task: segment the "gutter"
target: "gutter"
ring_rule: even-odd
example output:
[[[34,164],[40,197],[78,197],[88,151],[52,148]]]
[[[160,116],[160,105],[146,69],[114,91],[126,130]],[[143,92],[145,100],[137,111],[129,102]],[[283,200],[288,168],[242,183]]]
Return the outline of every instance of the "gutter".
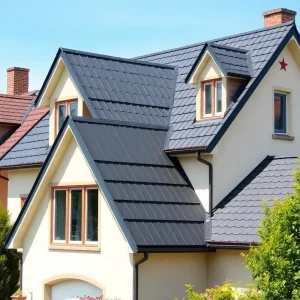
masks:
[[[219,249],[238,250],[249,250],[251,246],[257,246],[260,244],[256,242],[251,243],[235,242],[221,242],[207,241],[207,247],[215,249]]]
[[[134,266],[134,284],[135,282],[134,289],[134,300],[138,300],[139,298],[139,293],[138,295],[139,289],[139,285],[138,287],[139,279],[139,265],[148,260],[149,254],[148,256],[148,252],[144,252],[144,257],[136,262]]]
[[[23,261],[22,254],[20,254],[16,251],[13,249],[8,249],[9,253],[15,257],[19,260],[20,268],[20,275],[19,284],[20,282],[19,286],[21,291],[22,291],[23,283],[22,284],[23,272]]]

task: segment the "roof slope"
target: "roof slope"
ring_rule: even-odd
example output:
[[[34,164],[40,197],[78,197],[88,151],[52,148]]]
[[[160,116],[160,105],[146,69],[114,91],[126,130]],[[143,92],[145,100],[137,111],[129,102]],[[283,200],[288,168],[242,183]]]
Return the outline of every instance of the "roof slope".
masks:
[[[294,22],[289,22],[274,27],[270,27],[250,32],[213,40],[211,43],[228,47],[232,47],[247,50],[251,57],[253,74],[252,78],[236,102],[231,103],[228,109],[226,116],[222,119],[210,121],[206,121],[195,122],[196,116],[196,107],[195,103],[196,99],[196,87],[185,83],[186,78],[203,48],[205,43],[198,44],[147,55],[137,58],[146,61],[173,65],[178,67],[178,74],[174,104],[172,111],[171,122],[172,130],[169,143],[166,147],[166,150],[188,149],[193,148],[206,147],[211,144],[214,138],[220,138],[222,131],[226,130],[235,114],[242,107],[243,103],[242,98],[246,99],[247,93],[251,88],[255,86],[256,79],[263,75],[263,71],[268,64],[282,42],[289,37],[289,35],[295,28]]]
[[[169,123],[171,109],[173,105],[177,72],[173,66],[155,64],[131,59],[125,59],[61,48],[58,52],[56,59],[61,56],[65,64],[91,112],[94,118],[108,120],[125,121],[149,124],[166,125]],[[39,102],[55,65],[54,63],[50,70],[40,93],[37,99],[37,103]]]
[[[198,247],[204,245],[204,223],[205,213],[196,194],[191,187],[176,168],[173,163],[163,151],[163,147],[168,128],[166,127],[124,122],[110,122],[91,119],[75,118],[74,123],[92,158],[118,210],[135,242],[138,247],[150,247],[183,246]]]
[[[6,153],[24,136],[32,129],[41,118],[45,116],[45,114],[50,110],[47,108],[33,108],[22,124],[0,147],[0,158]]]
[[[262,215],[262,205],[265,198],[270,206],[275,198],[284,199],[286,194],[293,194],[294,189],[293,184],[294,180],[292,171],[298,169],[298,157],[267,157],[217,206],[212,219],[212,235],[211,240],[215,242],[226,242],[245,243],[258,242],[258,238],[256,230],[259,226]]]
[[[31,96],[24,96],[10,95],[0,94],[0,123],[16,124],[17,125],[21,124],[23,120],[26,113],[30,107],[33,97]]]
[[[28,131],[23,138],[19,140],[9,152],[0,160],[0,169],[8,169],[12,167],[23,167],[29,165],[40,165],[44,162],[49,151],[49,141],[48,143],[49,135],[49,112],[43,118],[38,121],[38,123]],[[30,118],[31,122],[35,117],[33,114]]]

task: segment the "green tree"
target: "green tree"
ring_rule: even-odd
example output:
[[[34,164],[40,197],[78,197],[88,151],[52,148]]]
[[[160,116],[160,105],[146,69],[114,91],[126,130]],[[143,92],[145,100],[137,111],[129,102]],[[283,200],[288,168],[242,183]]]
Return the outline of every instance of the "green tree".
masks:
[[[8,236],[11,229],[10,220],[10,216],[8,212],[0,205],[0,299],[6,300],[10,299],[10,296],[18,289],[19,275],[19,260],[12,255],[5,249],[4,244],[5,240]]]
[[[260,228],[258,230],[258,235],[260,239],[260,246],[252,246],[248,255],[244,255],[247,268],[252,272],[252,276],[257,285],[259,290],[264,294],[266,299],[300,299],[300,173],[296,170],[294,174],[295,185],[295,190],[294,195],[287,195],[284,201],[275,200],[272,207],[268,207],[267,202],[264,202],[264,213]]]

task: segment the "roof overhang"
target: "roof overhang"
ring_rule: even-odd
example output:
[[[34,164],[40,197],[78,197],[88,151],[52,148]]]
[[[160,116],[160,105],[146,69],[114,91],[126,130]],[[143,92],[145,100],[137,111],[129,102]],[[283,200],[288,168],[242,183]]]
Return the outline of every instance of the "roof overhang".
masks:
[[[226,74],[227,75],[225,70],[220,63],[209,46],[210,45],[206,43],[195,62],[188,75],[186,79],[186,83],[191,84],[197,84],[198,82],[199,77],[202,71],[209,60],[210,58],[214,62],[219,69],[223,78]]]

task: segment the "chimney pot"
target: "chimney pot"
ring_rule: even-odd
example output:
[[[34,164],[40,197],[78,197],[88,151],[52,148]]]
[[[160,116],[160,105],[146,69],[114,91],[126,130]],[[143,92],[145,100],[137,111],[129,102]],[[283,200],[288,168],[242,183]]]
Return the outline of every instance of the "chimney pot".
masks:
[[[12,67],[7,69],[7,94],[12,95],[21,95],[27,93],[28,93],[29,85],[29,72],[30,70],[26,68],[14,67]]]
[[[295,17],[297,13],[296,11],[291,10],[284,8],[277,8],[279,9],[274,9],[267,11],[263,13],[264,19],[264,27],[268,27],[282,24],[283,23],[291,21],[295,21]]]

